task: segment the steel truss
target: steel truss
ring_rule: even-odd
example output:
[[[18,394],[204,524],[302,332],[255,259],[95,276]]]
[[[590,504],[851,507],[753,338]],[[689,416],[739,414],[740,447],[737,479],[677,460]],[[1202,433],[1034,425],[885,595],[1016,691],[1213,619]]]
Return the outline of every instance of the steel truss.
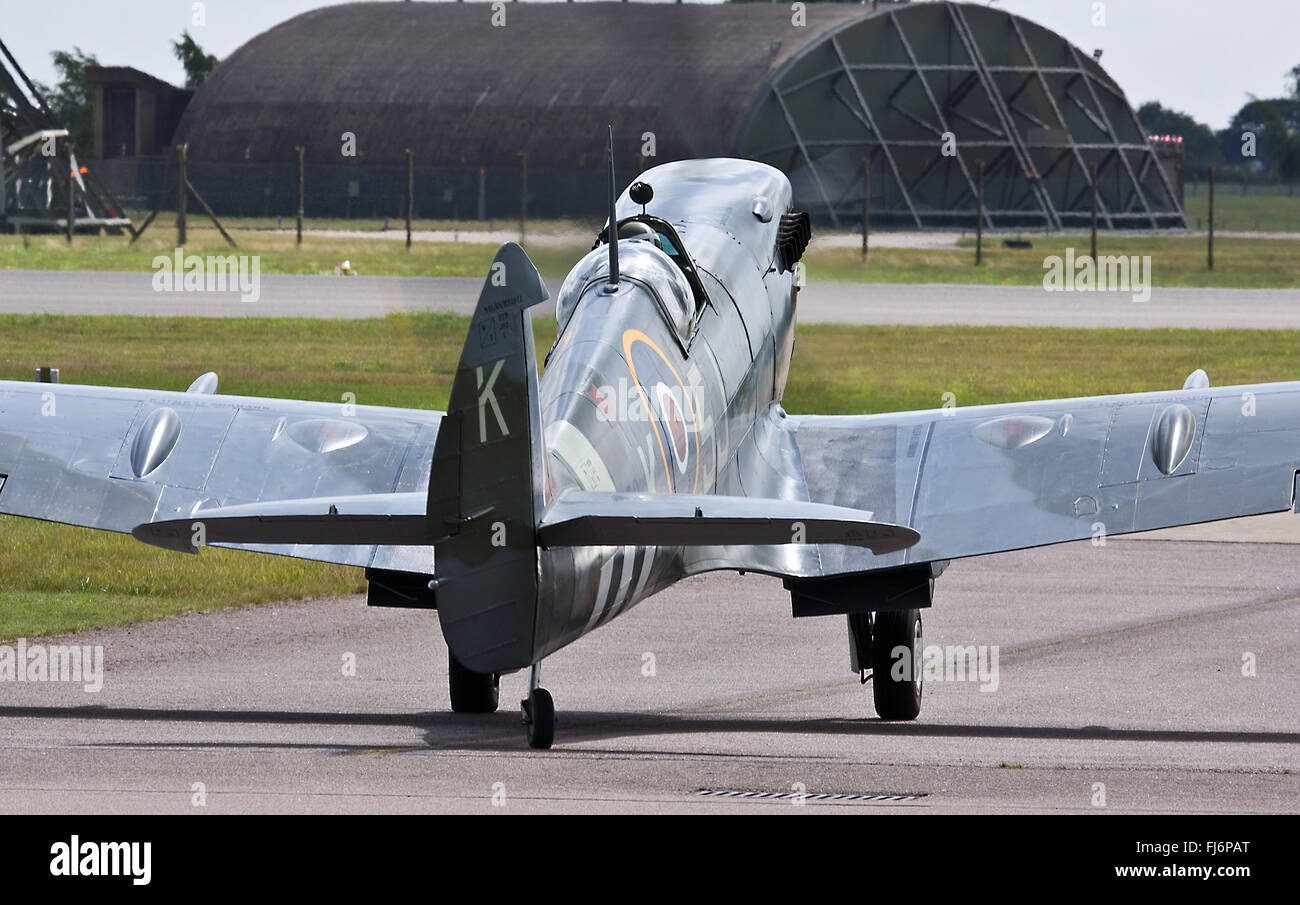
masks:
[[[0,41],[0,225],[17,229],[36,230],[47,229],[68,230],[69,210],[73,229],[84,228],[134,231],[131,222],[91,169],[83,169],[78,163],[77,154],[67,130],[58,122],[35,86],[6,47]]]
[[[976,213],[976,161],[985,163],[985,228],[1037,228],[1051,231],[1087,227],[1091,216],[1091,167],[1096,166],[1100,228],[1186,228],[1176,194],[1123,93],[1097,64],[1056,33],[1006,12],[972,4],[941,2],[880,9],[840,27],[785,63],[737,133],[733,154],[769,162],[790,174],[800,205],[837,226],[857,222],[862,207],[862,158],[869,160],[872,222],[913,228],[972,227]]]

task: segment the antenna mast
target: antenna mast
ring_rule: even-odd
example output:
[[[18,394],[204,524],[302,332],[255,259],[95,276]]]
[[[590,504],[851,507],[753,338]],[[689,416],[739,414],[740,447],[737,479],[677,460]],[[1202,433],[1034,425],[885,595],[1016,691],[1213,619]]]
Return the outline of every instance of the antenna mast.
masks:
[[[607,232],[609,249],[609,287],[611,291],[616,290],[619,282],[619,272],[617,247],[618,239],[618,228],[616,214],[616,205],[617,193],[615,176],[612,123],[608,127],[609,223]]]

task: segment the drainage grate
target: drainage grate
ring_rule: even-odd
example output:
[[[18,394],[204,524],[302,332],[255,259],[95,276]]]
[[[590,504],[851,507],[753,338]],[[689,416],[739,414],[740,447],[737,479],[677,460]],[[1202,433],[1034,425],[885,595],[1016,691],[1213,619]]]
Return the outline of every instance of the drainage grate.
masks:
[[[845,794],[790,792],[770,792],[700,789],[693,793],[697,796],[773,800],[791,800],[800,799],[810,802],[852,801],[869,802],[896,802],[913,801],[925,797],[925,793],[915,794]]]

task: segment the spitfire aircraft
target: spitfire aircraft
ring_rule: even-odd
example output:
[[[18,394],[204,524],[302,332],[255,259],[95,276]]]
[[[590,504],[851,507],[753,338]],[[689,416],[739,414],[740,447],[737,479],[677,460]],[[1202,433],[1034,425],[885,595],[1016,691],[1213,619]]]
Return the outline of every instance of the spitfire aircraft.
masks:
[[[539,679],[543,659],[683,578],[719,569],[781,577],[795,615],[846,618],[850,669],[872,682],[875,710],[883,720],[914,720],[922,702],[922,610],[931,605],[936,580],[950,560],[1068,541],[1292,509],[1300,466],[1300,383],[1212,388],[1201,370],[1174,391],[857,416],[789,415],[780,405],[791,364],[802,256],[810,237],[809,217],[792,209],[791,185],[781,171],[749,160],[709,159],[654,166],[616,198],[611,167],[610,217],[594,248],[570,271],[556,298],[557,336],[539,380],[529,314],[549,293],[521,247],[506,243],[495,255],[470,324],[445,413],[218,395],[212,373],[182,392],[16,382],[0,382],[0,512],[116,531],[180,552],[216,545],[365,567],[371,605],[436,608],[449,653],[449,699],[457,712],[495,712],[502,673],[530,670],[523,716],[532,747],[552,744],[555,706]],[[57,414],[42,414],[52,392]]]

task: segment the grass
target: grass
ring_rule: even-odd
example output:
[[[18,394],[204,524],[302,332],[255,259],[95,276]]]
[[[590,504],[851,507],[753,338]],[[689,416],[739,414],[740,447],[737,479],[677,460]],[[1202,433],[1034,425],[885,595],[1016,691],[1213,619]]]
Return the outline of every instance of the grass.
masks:
[[[947,249],[872,249],[864,266],[857,248],[814,248],[805,256],[810,281],[835,280],[875,283],[971,283],[991,285],[1042,285],[1045,256],[1064,255],[1071,246],[1077,256],[1088,254],[1090,238],[1086,233],[1048,236],[1028,234],[1032,249],[1010,249],[1003,247],[1001,237],[985,237],[982,266],[974,266],[974,237],[959,240],[959,247]],[[1207,243],[1204,237],[1160,236],[1110,236],[1103,233],[1098,238],[1098,255],[1151,256],[1151,278],[1155,286],[1239,288],[1300,288],[1300,240],[1215,237],[1215,270],[1207,270]]]
[[[348,259],[361,276],[485,276],[497,249],[484,243],[416,242],[409,252],[401,241],[310,236],[299,249],[293,234],[250,231],[231,232],[239,248],[231,249],[214,229],[191,230],[186,254],[205,255],[254,254],[260,256],[260,273],[332,274],[335,264]],[[87,270],[151,272],[156,255],[174,255],[176,232],[152,229],[131,246],[123,236],[77,236],[70,248],[62,237],[52,235],[0,236],[0,269]],[[563,277],[590,246],[558,247],[545,245],[529,248],[529,254],[544,275]]]
[[[801,325],[785,403],[789,412],[854,413],[939,407],[944,392],[955,393],[958,405],[1179,387],[1189,371],[1203,366],[1217,385],[1300,377],[1300,331],[1098,330],[1036,328]],[[204,369],[219,371],[222,392],[333,401],[352,391],[363,404],[443,408],[469,320],[455,315],[406,314],[371,320],[227,319],[0,315],[5,344],[0,352],[0,379],[29,379],[34,363],[60,366],[64,382],[182,389]],[[126,623],[227,606],[351,593],[364,589],[360,570],[211,548],[196,557],[160,551],[125,536],[0,516],[0,640]],[[539,316],[535,324],[540,358],[554,337],[554,324]]]
[[[1300,331],[1278,330],[1112,329],[932,326],[853,326],[800,324],[785,400],[787,411],[841,414],[912,410],[942,406],[944,392],[952,392],[959,406],[1179,388],[1190,371],[1203,367],[1217,386],[1300,378]]]
[[[1300,232],[1300,191],[1288,195],[1286,188],[1278,186],[1247,187],[1246,194],[1242,194],[1240,183],[1218,183],[1215,192],[1215,219],[1216,229],[1237,231]],[[1189,183],[1185,186],[1184,207],[1189,227],[1200,230],[1208,226],[1208,190],[1206,185]]]
[[[427,313],[367,319],[230,318],[31,315],[0,316],[0,328],[10,331],[0,358],[0,377],[29,380],[35,363],[58,363],[63,382],[182,389],[206,369],[219,371],[221,393],[339,402],[344,392],[355,393],[357,403],[418,408],[442,408],[446,404],[452,374],[464,342],[468,319],[459,315]],[[554,333],[554,323],[541,316],[535,320],[539,346],[548,347]]]
[[[1067,246],[1087,251],[1089,240],[1086,234],[1031,236],[1032,250],[1003,249],[1000,239],[987,238],[983,266],[973,267],[973,238],[965,239],[959,247],[928,249],[874,248],[865,267],[856,248],[820,248],[815,240],[804,258],[810,281],[837,280],[876,283],[975,283],[1001,285],[1042,285],[1044,255],[1063,254]],[[494,245],[472,242],[415,242],[409,252],[402,243],[383,239],[308,236],[300,249],[291,233],[245,230],[233,232],[242,253],[259,255],[261,273],[332,274],[335,264],[348,259],[361,275],[483,277],[495,253]],[[1151,255],[1154,285],[1251,288],[1300,286],[1300,242],[1284,239],[1217,238],[1215,271],[1207,271],[1205,238],[1175,236],[1114,236],[1102,234],[1099,239],[1100,254]],[[0,269],[95,270],[150,272],[155,256],[174,254],[174,232],[164,228],[150,231],[132,247],[120,236],[78,236],[71,247],[58,235],[0,236]],[[559,245],[529,243],[525,247],[543,275],[560,279],[590,249],[587,244]],[[214,229],[192,229],[187,252],[199,255],[232,253]]]
[[[0,640],[72,631],[89,627],[134,623],[190,612],[199,612],[276,600],[308,599],[364,591],[365,584],[360,569],[210,548],[198,556],[164,554],[127,536],[4,516],[0,520],[5,543],[0,550]]]

